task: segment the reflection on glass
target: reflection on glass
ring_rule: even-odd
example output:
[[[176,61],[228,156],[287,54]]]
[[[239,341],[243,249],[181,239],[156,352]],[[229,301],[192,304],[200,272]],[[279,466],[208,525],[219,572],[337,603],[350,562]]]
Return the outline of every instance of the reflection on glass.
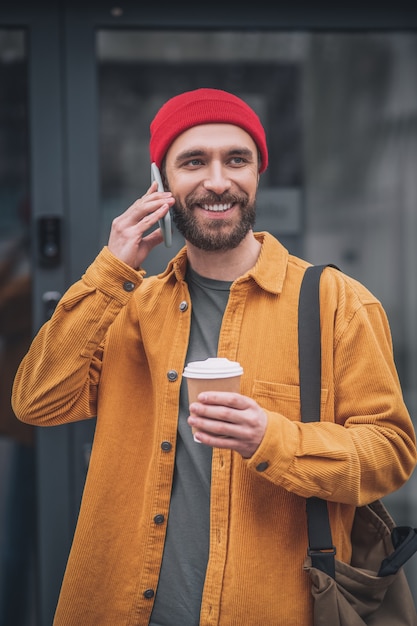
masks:
[[[11,387],[18,364],[27,350],[31,337],[31,285],[29,229],[30,223],[30,201],[28,185],[28,153],[27,64],[24,33],[18,30],[0,30],[0,278],[0,556],[0,623],[25,626],[32,612],[32,594],[30,590],[34,551],[35,531],[35,491],[34,438],[33,428],[19,422],[13,414],[10,402]]]

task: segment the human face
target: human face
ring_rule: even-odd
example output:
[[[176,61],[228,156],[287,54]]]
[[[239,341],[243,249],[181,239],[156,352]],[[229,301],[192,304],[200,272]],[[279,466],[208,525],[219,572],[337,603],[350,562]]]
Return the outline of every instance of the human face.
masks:
[[[228,250],[236,247],[253,228],[255,221],[255,203],[259,174],[258,152],[256,144],[248,133],[239,127],[227,124],[207,124],[190,128],[176,138],[167,152],[165,163],[165,172],[169,188],[175,198],[175,205],[172,210],[174,223],[187,241],[202,250]]]

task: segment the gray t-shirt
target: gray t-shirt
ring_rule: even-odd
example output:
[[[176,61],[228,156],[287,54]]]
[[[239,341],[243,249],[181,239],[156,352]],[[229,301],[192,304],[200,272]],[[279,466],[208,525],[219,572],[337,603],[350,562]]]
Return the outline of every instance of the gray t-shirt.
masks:
[[[158,587],[149,626],[198,626],[202,595],[209,550],[211,461],[212,449],[194,441],[187,420],[189,414],[186,382],[183,378],[181,386],[176,456],[173,486],[164,552]],[[204,360],[217,355],[218,339],[224,311],[227,304],[231,282],[212,280],[198,275],[189,267],[186,275],[192,303],[191,329],[186,361]]]

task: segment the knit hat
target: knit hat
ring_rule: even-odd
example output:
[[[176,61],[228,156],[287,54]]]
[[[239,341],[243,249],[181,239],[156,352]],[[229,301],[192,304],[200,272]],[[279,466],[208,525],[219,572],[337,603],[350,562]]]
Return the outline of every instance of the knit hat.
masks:
[[[190,128],[198,125],[212,123],[223,123],[236,125],[245,130],[254,140],[259,150],[261,157],[259,174],[266,170],[268,163],[268,153],[264,129],[258,116],[244,101],[232,94],[218,89],[202,88],[196,90],[183,93],[168,100],[159,110],[151,123],[150,154],[152,160],[159,168],[171,144],[181,133]]]

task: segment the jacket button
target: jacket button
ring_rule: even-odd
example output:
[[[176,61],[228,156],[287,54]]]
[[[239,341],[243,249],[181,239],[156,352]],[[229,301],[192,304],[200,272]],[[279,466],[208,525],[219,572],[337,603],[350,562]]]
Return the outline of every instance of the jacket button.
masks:
[[[179,306],[180,311],[183,312],[187,310],[188,308],[188,303],[186,301],[182,301]]]
[[[171,450],[172,448],[172,444],[168,441],[163,441],[161,444],[161,449],[165,452],[167,452]]]
[[[155,516],[154,519],[155,524],[161,525],[164,521],[164,516],[163,514],[159,514]]]
[[[173,382],[177,380],[178,379],[178,375],[177,371],[173,370],[169,370],[167,374],[168,380],[171,382]]]
[[[266,460],[265,462],[262,462],[257,465],[256,468],[257,471],[262,472],[266,470],[268,468],[269,464]]]
[[[134,291],[135,285],[134,283],[130,281],[127,281],[123,283],[123,289],[128,292]]]
[[[150,599],[153,598],[154,594],[154,590],[152,589],[146,589],[143,594],[146,599]]]

